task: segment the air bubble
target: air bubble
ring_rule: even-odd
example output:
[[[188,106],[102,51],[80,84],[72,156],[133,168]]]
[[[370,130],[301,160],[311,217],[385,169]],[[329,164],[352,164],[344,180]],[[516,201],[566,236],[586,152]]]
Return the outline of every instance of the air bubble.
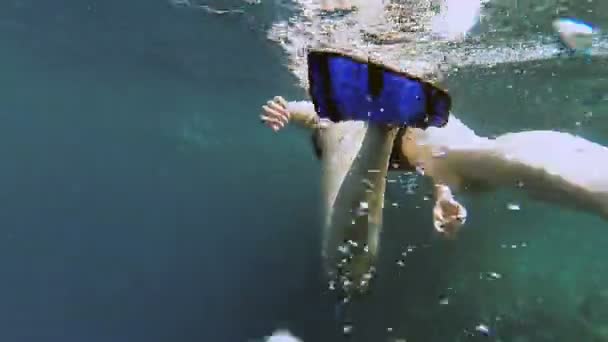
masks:
[[[516,211],[520,210],[520,205],[516,203],[511,203],[507,204],[507,209],[512,211]]]
[[[490,331],[489,327],[484,324],[480,324],[475,327],[475,331],[476,331],[481,334],[485,336],[489,336],[490,332]]]
[[[502,275],[496,272],[487,272],[485,273],[480,275],[480,279],[493,280],[498,280],[502,278]]]
[[[441,158],[446,156],[447,154],[447,152],[442,150],[434,149],[433,148],[431,155],[432,153],[432,157],[437,158]]]
[[[357,211],[357,215],[360,216],[364,216],[368,214],[368,212],[369,206],[367,202],[363,201],[361,203],[360,201],[359,207]]]
[[[343,326],[343,332],[346,336],[347,335],[351,334],[353,329],[352,325],[348,324],[347,324]]]
[[[366,178],[362,179],[362,183],[367,187],[371,189],[375,188],[374,187],[373,183],[369,180],[369,179]]]

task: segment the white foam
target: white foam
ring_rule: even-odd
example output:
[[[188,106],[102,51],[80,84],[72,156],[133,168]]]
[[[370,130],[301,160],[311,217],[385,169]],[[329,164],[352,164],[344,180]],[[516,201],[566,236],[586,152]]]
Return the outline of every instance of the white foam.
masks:
[[[290,70],[299,78],[301,86],[307,87],[307,77],[306,50],[311,47],[330,47],[376,59],[381,62],[417,75],[424,76],[437,73],[439,65],[446,69],[471,65],[492,65],[555,58],[560,51],[554,36],[541,35],[531,30],[526,34],[513,35],[499,41],[480,40],[470,34],[481,13],[484,22],[495,24],[506,18],[498,17],[505,10],[488,13],[482,0],[445,0],[446,10],[437,16],[432,7],[432,0],[403,0],[397,5],[380,0],[370,0],[367,6],[365,0],[359,0],[363,5],[359,11],[337,19],[321,18],[318,14],[319,5],[317,0],[295,0],[302,10],[288,20],[275,23],[268,33],[270,39],[279,43],[288,54]],[[593,48],[588,54],[599,56],[608,55],[608,39],[598,35],[593,38]],[[457,18],[446,26],[438,26],[437,18],[444,19]],[[449,34],[441,39],[437,39],[437,32],[441,33],[442,29]],[[445,39],[457,37],[460,32],[465,41]],[[370,30],[376,38],[370,40]],[[453,3],[463,4],[460,8]],[[542,11],[551,11],[550,7]],[[373,20],[373,28],[369,26]],[[550,25],[551,19],[546,23]]]
[[[446,39],[453,41],[463,40],[471,29],[478,24],[482,2],[481,0],[443,0],[441,3],[441,11],[432,20],[432,29],[434,33]]]

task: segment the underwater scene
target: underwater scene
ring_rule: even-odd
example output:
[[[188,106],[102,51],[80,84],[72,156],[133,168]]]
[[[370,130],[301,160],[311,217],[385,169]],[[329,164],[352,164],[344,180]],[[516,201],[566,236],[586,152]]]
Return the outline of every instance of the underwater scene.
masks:
[[[608,1],[584,0],[4,0],[0,2],[0,143],[5,160],[0,170],[1,199],[0,222],[0,341],[181,342],[265,342],[608,341],[608,265],[605,261],[608,234],[608,60]]]

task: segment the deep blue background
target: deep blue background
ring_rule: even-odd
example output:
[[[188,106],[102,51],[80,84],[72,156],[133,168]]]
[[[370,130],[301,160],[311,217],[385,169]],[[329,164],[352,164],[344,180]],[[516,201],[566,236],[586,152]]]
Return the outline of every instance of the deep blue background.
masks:
[[[301,320],[295,306],[309,305],[316,314],[305,319],[322,321],[333,314],[320,296],[318,236],[318,217],[309,207],[318,196],[315,163],[306,140],[293,135],[276,138],[258,123],[258,108],[267,98],[276,94],[303,96],[282,66],[281,52],[267,42],[259,29],[276,15],[267,7],[254,8],[249,17],[214,17],[199,11],[177,10],[163,1],[57,1],[1,1],[0,7],[0,149],[3,160],[0,170],[0,340],[9,341],[243,341],[245,337],[259,337]],[[205,126],[188,129],[200,135],[195,145],[182,133],[194,120]],[[290,174],[295,172],[308,176],[294,182]],[[280,142],[285,148],[270,148]]]
[[[0,340],[14,342],[61,341],[121,341],[240,342],[270,334],[275,328],[288,328],[307,342],[336,342],[341,328],[334,323],[334,307],[320,272],[319,170],[306,133],[293,129],[274,134],[258,122],[259,106],[274,94],[300,100],[305,94],[284,66],[288,63],[279,48],[266,40],[264,29],[275,19],[289,14],[270,0],[248,9],[247,15],[215,16],[197,10],[177,9],[162,0],[54,0],[4,0],[0,2],[0,278]],[[457,194],[471,215],[460,240],[445,242],[432,235],[428,181],[394,174],[387,190],[386,218],[377,281],[372,296],[360,303],[355,311],[355,342],[384,341],[388,335],[415,341],[467,341],[464,331],[486,321],[504,341],[522,336],[534,341],[589,341],[580,326],[579,302],[604,290],[608,275],[605,263],[605,223],[596,217],[526,200],[522,193],[504,192],[479,195]],[[488,135],[533,128],[569,130],[601,142],[606,142],[606,64],[602,59],[588,63],[577,59],[502,66],[482,72],[470,67],[447,79],[456,114],[479,133]],[[501,281],[488,281],[479,275],[490,270],[503,274]],[[407,255],[405,268],[395,265],[410,244],[418,247]],[[508,202],[521,203],[521,212],[511,212],[505,209]],[[406,194],[411,180],[419,185],[415,195]],[[449,296],[450,305],[438,305],[441,296]],[[226,7],[242,3],[224,0]]]

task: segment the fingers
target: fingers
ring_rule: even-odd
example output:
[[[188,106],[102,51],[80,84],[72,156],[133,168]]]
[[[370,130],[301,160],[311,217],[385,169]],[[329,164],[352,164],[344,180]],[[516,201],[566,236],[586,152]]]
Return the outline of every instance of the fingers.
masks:
[[[267,105],[263,106],[264,110],[265,110],[267,115],[274,116],[274,117],[279,119],[280,120],[285,124],[287,124],[290,118],[290,114],[285,108],[278,104],[279,103],[268,101]]]
[[[287,110],[286,111],[286,106],[285,106],[280,103],[276,101],[268,101],[266,104],[266,106],[274,110],[278,113],[285,116],[289,116],[289,114]]]
[[[272,117],[261,115],[260,118],[262,122],[275,131],[277,131],[283,127],[284,125],[281,121]]]
[[[454,237],[463,225],[465,223],[467,214],[466,209],[459,203],[454,200],[446,200],[437,201],[433,209],[433,225],[436,231],[449,238]]]
[[[435,230],[441,233],[442,233],[446,230],[444,230],[445,220],[443,215],[443,211],[440,206],[436,204],[433,210],[433,223]]]
[[[288,120],[288,118],[286,114],[281,112],[280,110],[274,109],[268,106],[269,105],[264,105],[263,107],[264,113],[263,117],[264,116],[275,120],[282,123],[283,125],[287,124]]]
[[[443,234],[444,232],[445,234],[444,226],[441,222],[435,221],[434,223],[434,227],[436,231]]]
[[[287,102],[281,96],[276,96],[272,100],[267,102],[267,104],[263,106],[263,114],[259,117],[264,123],[275,131],[277,131],[285,126],[288,122],[290,117],[290,113],[286,110]]]
[[[276,111],[266,106],[262,107],[264,108],[265,114],[261,115],[260,118],[262,121],[273,126],[275,126],[278,128],[282,128],[287,124],[288,120],[282,115]]]
[[[273,101],[277,103],[284,108],[288,107],[287,106],[287,102],[283,97],[279,96],[275,96],[273,99]]]

